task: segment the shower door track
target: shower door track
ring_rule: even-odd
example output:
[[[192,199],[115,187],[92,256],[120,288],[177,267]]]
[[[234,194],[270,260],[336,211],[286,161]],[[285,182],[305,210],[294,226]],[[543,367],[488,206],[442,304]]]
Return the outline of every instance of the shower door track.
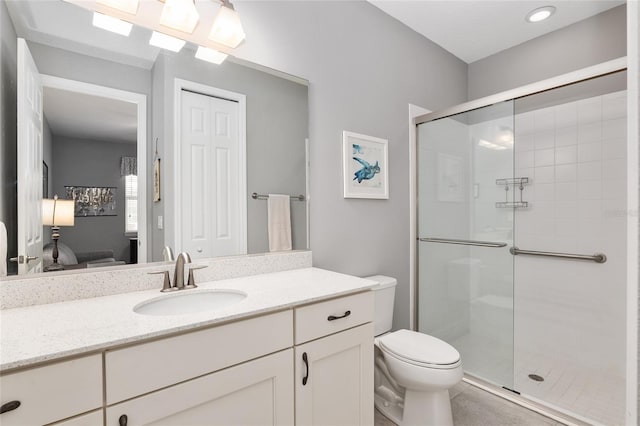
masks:
[[[626,56],[616,59],[548,79],[522,86],[518,88],[481,98],[438,111],[433,112],[416,117],[414,120],[416,126],[420,124],[485,107],[491,105],[506,101],[513,100],[565,86],[625,70],[627,67],[627,61]]]
[[[585,420],[575,417],[575,414],[562,411],[535,400],[526,395],[523,395],[516,391],[517,393],[495,384],[465,372],[463,378],[463,382],[480,389],[518,405],[533,411],[549,418],[569,426],[587,426],[592,425]]]

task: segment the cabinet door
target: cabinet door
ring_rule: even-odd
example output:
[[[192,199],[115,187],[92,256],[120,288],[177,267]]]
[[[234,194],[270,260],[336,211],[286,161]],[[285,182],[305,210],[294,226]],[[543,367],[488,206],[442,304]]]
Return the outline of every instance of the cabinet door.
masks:
[[[107,408],[106,425],[110,426],[167,425],[184,426],[217,425],[293,425],[293,381],[292,362],[293,350],[289,349],[284,351],[163,389]]]
[[[324,426],[339,425],[372,425],[374,421],[373,386],[373,325],[370,323],[295,347],[296,425],[320,425]]]

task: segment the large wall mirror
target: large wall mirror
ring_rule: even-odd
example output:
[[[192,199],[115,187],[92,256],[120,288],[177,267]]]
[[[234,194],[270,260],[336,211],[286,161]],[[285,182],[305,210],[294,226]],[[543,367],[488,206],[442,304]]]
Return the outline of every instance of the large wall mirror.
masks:
[[[28,184],[37,189],[26,208],[42,204],[41,199],[75,199],[72,225],[60,225],[58,259],[69,270],[164,260],[165,247],[190,253],[193,258],[269,252],[268,194],[290,195],[291,249],[308,249],[307,145],[308,129],[308,85],[305,80],[231,58],[219,65],[195,59],[195,46],[188,44],[176,53],[148,45],[151,31],[135,26],[128,37],[99,29],[92,24],[93,12],[60,0],[9,0],[5,3],[13,28],[2,28],[3,43],[16,43],[16,70],[7,70],[3,59],[3,83],[37,73],[42,89],[42,133],[31,137],[31,143],[42,145],[40,158],[30,158],[29,183],[21,183],[21,164],[16,164],[15,180],[6,179],[8,166],[4,160],[2,200],[8,236],[9,257],[18,256],[19,225],[31,221],[30,238],[40,238],[44,249],[40,268],[20,268],[20,272],[37,272],[51,264],[52,230],[40,216],[29,217],[16,188]],[[13,153],[16,163],[20,154],[20,123],[25,113],[18,108],[15,119],[19,124],[15,138],[2,137],[2,152]],[[33,58],[34,70],[20,68],[25,54]],[[8,263],[9,275],[18,273],[17,263]],[[3,108],[11,105],[3,96]]]

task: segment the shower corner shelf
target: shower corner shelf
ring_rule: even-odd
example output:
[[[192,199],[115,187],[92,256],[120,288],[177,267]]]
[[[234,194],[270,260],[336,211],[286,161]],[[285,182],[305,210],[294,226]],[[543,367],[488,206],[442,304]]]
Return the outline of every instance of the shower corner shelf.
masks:
[[[524,208],[529,207],[529,203],[526,201],[521,201],[517,202],[496,202],[495,205],[496,208]]]
[[[524,208],[529,207],[529,203],[523,200],[523,193],[525,184],[529,184],[530,182],[528,177],[516,177],[512,178],[496,179],[496,185],[504,186],[505,192],[505,202],[496,202],[495,204],[496,208]],[[520,201],[509,201],[509,194],[510,186],[514,186],[514,192],[517,186],[520,192]]]
[[[515,177],[517,178],[512,178],[496,179],[496,185],[501,185],[499,186],[506,185],[504,186],[514,185],[514,186],[518,185],[518,186],[530,183],[529,178],[527,177]]]

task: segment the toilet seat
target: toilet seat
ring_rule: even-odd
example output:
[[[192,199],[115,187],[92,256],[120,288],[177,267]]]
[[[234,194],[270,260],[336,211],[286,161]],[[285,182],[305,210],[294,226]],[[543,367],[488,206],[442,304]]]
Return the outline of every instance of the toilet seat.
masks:
[[[384,353],[400,360],[404,362],[425,368],[444,369],[450,369],[458,367],[461,364],[459,352],[449,344],[435,337],[420,333],[408,330],[399,330],[392,333],[384,335],[378,338],[378,344],[380,348]]]

